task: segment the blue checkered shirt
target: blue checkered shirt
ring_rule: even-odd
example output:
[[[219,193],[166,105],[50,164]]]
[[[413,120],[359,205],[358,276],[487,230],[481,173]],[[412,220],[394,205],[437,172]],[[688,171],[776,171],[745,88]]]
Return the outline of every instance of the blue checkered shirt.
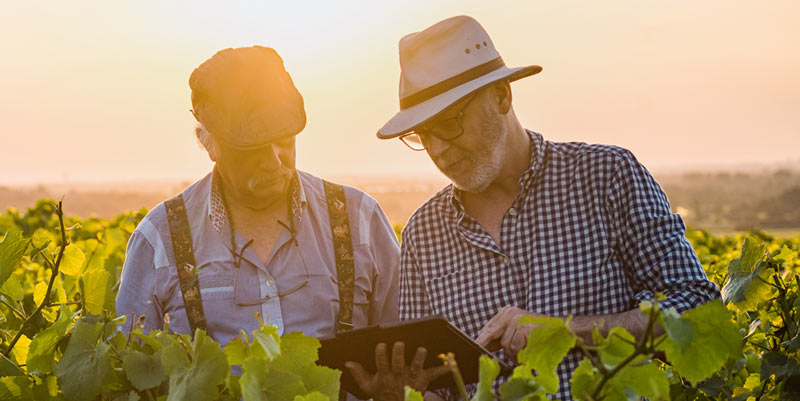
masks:
[[[667,299],[661,302],[663,308],[674,307],[680,312],[719,297],[719,288],[708,279],[684,233],[685,226],[680,216],[672,213],[666,196],[656,181],[628,150],[613,146],[550,142],[528,130],[531,140],[531,164],[519,180],[520,194],[503,217],[499,244],[463,209],[459,191],[450,185],[432,197],[413,214],[402,233],[399,313],[402,320],[440,313],[467,334],[475,338],[483,326],[504,306],[511,305],[533,312],[551,316],[615,314],[635,308],[641,301],[652,300],[656,292],[664,293]],[[583,357],[573,349],[557,368],[560,385],[556,398],[571,399],[568,379]],[[496,356],[510,363],[514,363],[500,351]]]

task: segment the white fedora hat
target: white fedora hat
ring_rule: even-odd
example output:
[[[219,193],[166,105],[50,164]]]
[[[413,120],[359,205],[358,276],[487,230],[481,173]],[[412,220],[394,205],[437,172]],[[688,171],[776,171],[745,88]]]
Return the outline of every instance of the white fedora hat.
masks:
[[[399,93],[401,110],[390,119],[377,133],[379,139],[389,139],[399,136],[426,122],[460,99],[485,86],[503,79],[515,80],[536,74],[543,69],[535,65],[508,69],[503,61],[483,27],[473,18],[466,16],[456,16],[439,22],[422,31],[404,36],[399,43],[399,53],[401,68]]]

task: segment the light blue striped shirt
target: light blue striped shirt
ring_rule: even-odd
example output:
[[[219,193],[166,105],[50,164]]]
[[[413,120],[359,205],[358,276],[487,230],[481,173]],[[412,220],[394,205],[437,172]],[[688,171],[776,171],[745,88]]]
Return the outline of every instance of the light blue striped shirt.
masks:
[[[225,344],[242,330],[249,332],[258,327],[256,312],[267,322],[278,327],[280,333],[298,331],[317,337],[334,335],[339,307],[337,274],[327,205],[322,180],[298,170],[294,212],[296,244],[288,229],[284,229],[267,263],[263,263],[249,247],[245,249],[240,267],[235,267],[231,250],[230,231],[224,208],[210,174],[183,191],[194,249],[204,310],[209,334],[217,342]],[[118,315],[145,316],[144,329],[149,330],[163,327],[165,314],[169,315],[170,330],[188,334],[189,328],[174,260],[165,206],[161,202],[142,220],[129,240],[116,306]],[[359,190],[345,186],[355,265],[353,325],[359,327],[397,320],[399,245],[389,221],[375,200]],[[307,284],[295,292],[277,297],[278,292],[298,286],[307,280]],[[237,250],[241,251],[248,240],[236,234]]]

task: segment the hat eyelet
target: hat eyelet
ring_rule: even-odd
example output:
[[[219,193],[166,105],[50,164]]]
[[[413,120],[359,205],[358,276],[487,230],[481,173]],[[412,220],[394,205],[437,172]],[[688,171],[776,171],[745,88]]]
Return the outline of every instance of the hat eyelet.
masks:
[[[468,54],[470,54],[470,49],[465,49],[465,53]]]
[[[484,47],[487,47],[488,46],[486,42],[484,41],[483,43]]]
[[[480,49],[481,47],[481,45],[480,44],[476,44],[476,49]]]

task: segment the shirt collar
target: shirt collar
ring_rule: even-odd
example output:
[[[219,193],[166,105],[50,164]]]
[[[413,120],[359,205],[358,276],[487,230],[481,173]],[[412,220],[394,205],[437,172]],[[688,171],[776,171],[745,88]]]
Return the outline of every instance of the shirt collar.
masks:
[[[222,198],[220,186],[215,174],[211,173],[211,188],[208,199],[208,217],[215,231],[220,232],[227,223],[227,215]],[[288,201],[295,227],[298,224],[302,216],[303,210],[307,205],[307,200],[301,179],[300,180],[296,170],[295,170],[290,184]]]
[[[534,179],[538,174],[543,164],[544,156],[545,142],[542,135],[533,131],[525,129],[530,138],[531,156],[529,167],[523,172],[518,181],[522,193],[526,192],[529,188]],[[462,191],[451,184],[450,198],[450,202],[456,213],[457,221],[460,221],[463,217],[464,210],[462,200]]]

